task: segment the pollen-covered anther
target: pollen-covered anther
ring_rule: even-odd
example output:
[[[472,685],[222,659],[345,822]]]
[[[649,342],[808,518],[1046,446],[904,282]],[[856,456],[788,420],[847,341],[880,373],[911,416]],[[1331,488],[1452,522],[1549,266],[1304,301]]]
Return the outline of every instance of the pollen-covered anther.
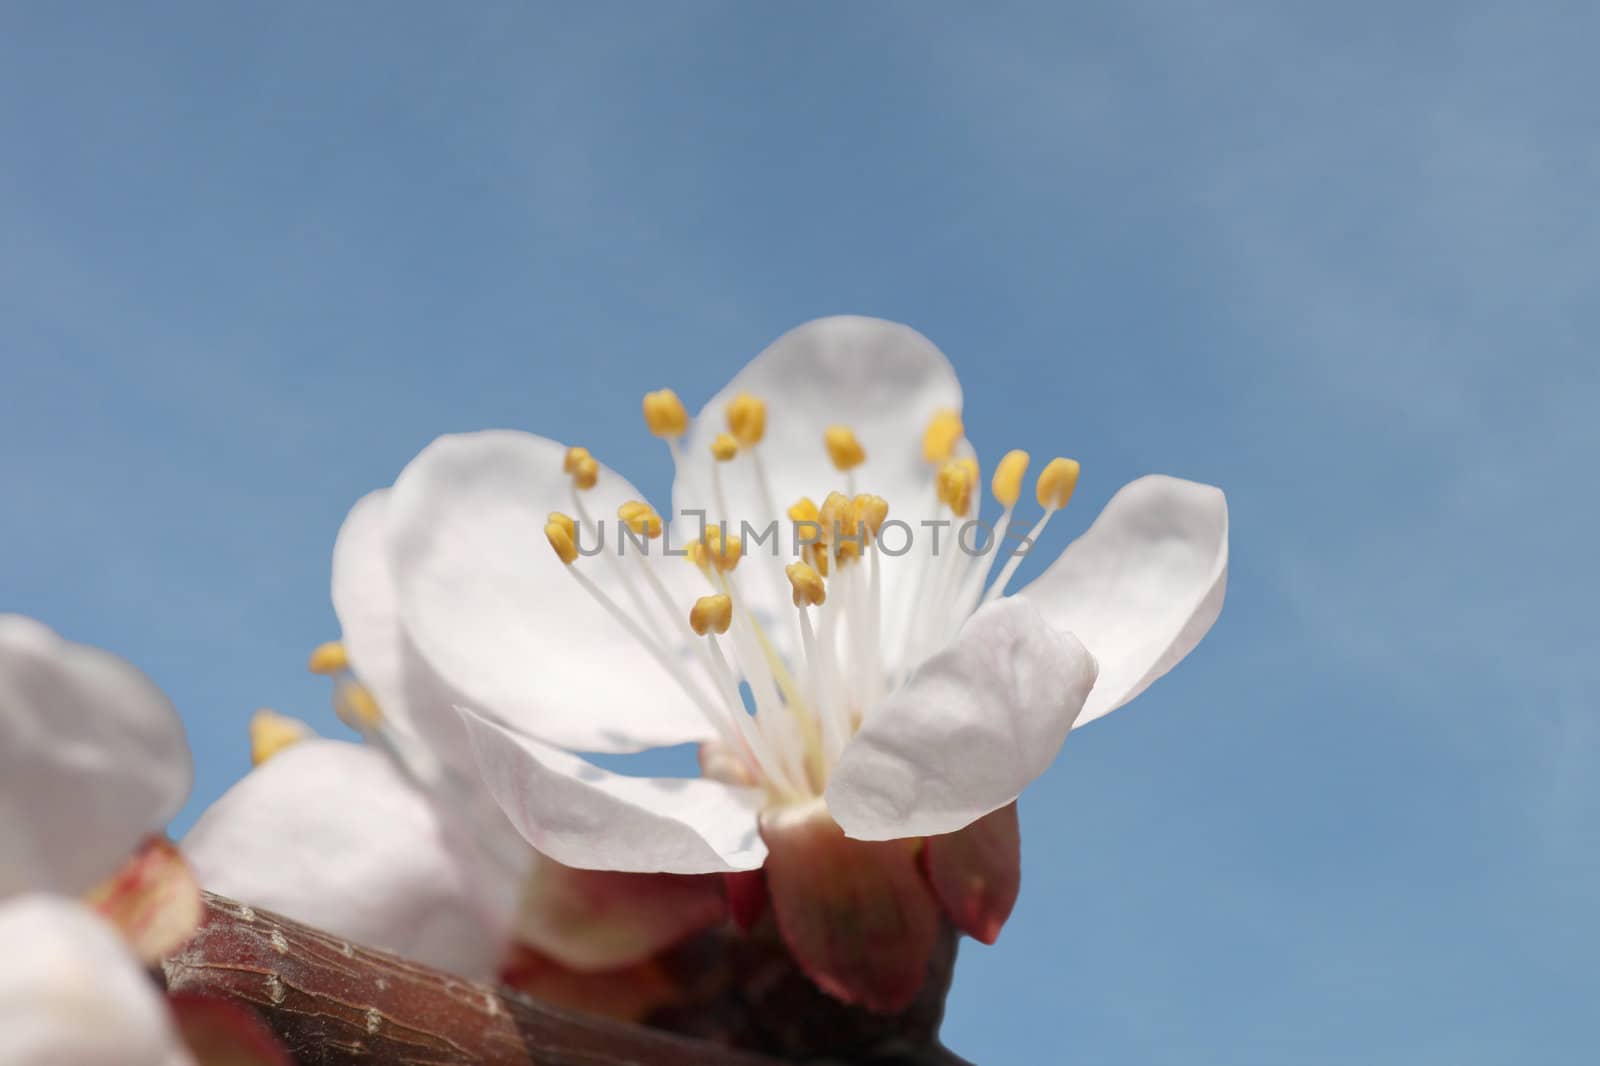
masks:
[[[264,708],[255,712],[248,724],[252,764],[257,767],[282,750],[311,735],[311,730],[301,721],[277,713],[269,709]]]
[[[626,502],[618,507],[618,518],[636,536],[642,536],[648,539],[655,539],[662,534],[662,521],[658,513],[646,503],[634,500]]]
[[[673,389],[665,388],[645,394],[642,404],[644,418],[649,431],[658,438],[673,439],[682,437],[688,431],[689,417],[683,404]]]
[[[842,425],[833,425],[826,428],[824,435],[824,443],[835,468],[842,472],[851,470],[861,465],[866,460],[866,454],[852,429]]]
[[[729,431],[742,448],[749,448],[761,442],[764,437],[766,425],[766,405],[763,400],[748,393],[741,393],[728,403],[726,414]]]
[[[829,548],[834,559],[842,566],[861,556],[867,536],[864,524],[858,514],[853,499],[838,492],[831,492],[825,499],[819,511],[823,542]]]
[[[340,674],[347,670],[349,665],[347,653],[342,641],[329,641],[319,645],[311,652],[308,662],[308,670],[317,675],[330,676]]]
[[[364,685],[354,681],[344,681],[335,688],[333,699],[334,709],[342,722],[359,732],[368,732],[382,723],[383,718],[381,710],[375,697]]]
[[[970,511],[976,475],[975,464],[968,460],[949,460],[940,467],[937,477],[937,492],[939,500],[951,509],[957,517],[966,517]]]
[[[926,463],[937,465],[951,458],[956,447],[966,434],[960,413],[952,409],[942,409],[933,415],[924,433],[923,442],[923,452]]]
[[[722,634],[727,632],[730,627],[732,619],[732,600],[728,595],[718,594],[701,597],[692,606],[689,617],[690,626],[697,635],[704,636],[711,632]]]
[[[576,537],[576,524],[570,516],[559,512],[552,512],[548,517],[545,527],[545,534],[551,547],[564,564],[572,565],[578,557]]]
[[[1030,461],[1029,453],[1019,449],[1008,452],[996,466],[991,482],[991,489],[998,502],[1003,506],[1009,508],[1015,505],[1020,497],[1023,483]]]
[[[1058,457],[1050,461],[1040,473],[1036,486],[1036,495],[1039,505],[1047,510],[1053,510],[1065,507],[1073,494],[1079,477],[1080,465],[1076,460]]]
[[[888,502],[881,497],[869,494],[862,494],[855,497],[853,503],[853,510],[858,522],[863,525],[871,538],[876,539],[888,515],[889,509]]]
[[[580,490],[590,490],[596,485],[598,479],[599,467],[598,461],[586,454],[572,464],[571,474],[575,487]]]
[[[739,443],[735,437],[728,433],[718,433],[711,443],[710,450],[713,457],[717,462],[729,462],[739,454]]]
[[[798,607],[808,605],[816,606],[824,603],[826,598],[825,584],[822,577],[815,568],[802,562],[790,563],[784,570],[792,588],[794,605]]]
[[[803,560],[811,565],[825,577],[828,573],[828,556],[823,537],[823,530],[819,509],[809,497],[802,497],[787,509],[787,515],[793,526],[793,534]]]
[[[687,546],[686,551],[688,559],[704,572],[714,571],[725,574],[735,569],[742,555],[742,542],[740,538],[730,534],[726,536],[720,528],[714,527],[706,530],[702,539]]]
[[[563,467],[563,472],[569,474],[575,473],[579,463],[592,458],[591,454],[587,448],[580,446],[569,446],[564,454]]]

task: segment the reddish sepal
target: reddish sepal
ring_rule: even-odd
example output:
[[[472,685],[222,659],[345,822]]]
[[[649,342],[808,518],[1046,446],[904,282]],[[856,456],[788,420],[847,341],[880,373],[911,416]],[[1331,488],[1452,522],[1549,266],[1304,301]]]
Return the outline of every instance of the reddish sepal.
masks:
[[[768,904],[768,892],[764,870],[758,869],[724,874],[723,878],[729,913],[736,926],[741,930],[747,932],[757,924],[765,912]]]
[[[254,1012],[239,1004],[215,998],[179,993],[168,996],[178,1032],[199,1066],[294,1066],[294,1060],[266,1025]]]
[[[808,806],[772,809],[762,816],[761,830],[770,851],[766,866],[768,888],[780,932],[797,963],[819,987],[838,1000],[884,1014],[906,1009],[922,987],[940,926],[936,904],[917,866],[912,843],[905,841],[869,842],[847,838],[819,801]]]
[[[570,969],[582,972],[607,971],[641,962],[695,934],[724,920],[728,907],[717,875],[682,875],[574,869],[542,857],[529,878],[518,931],[521,940]]]
[[[164,838],[154,837],[147,839],[121,869],[86,894],[83,901],[120,930],[134,952],[145,962],[156,963],[182,946],[196,931],[203,915],[200,888],[193,873],[176,846]]]
[[[928,880],[943,909],[960,930],[986,944],[994,943],[1014,907],[1020,888],[1020,834],[1015,801],[953,833],[927,838],[922,860]]]
[[[500,974],[501,982],[547,1004],[630,1022],[642,1021],[651,1013],[680,999],[681,991],[666,974],[657,960],[651,960],[601,972],[579,972],[565,966],[559,961],[524,944],[515,946]]]

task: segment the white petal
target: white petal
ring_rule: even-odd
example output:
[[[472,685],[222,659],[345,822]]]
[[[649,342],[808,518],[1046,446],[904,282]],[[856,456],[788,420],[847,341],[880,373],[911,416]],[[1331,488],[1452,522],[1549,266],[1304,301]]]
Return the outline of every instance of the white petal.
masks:
[[[872,840],[918,837],[955,831],[1011,801],[1052,763],[1095,680],[1095,662],[1075,638],[1052,628],[1029,603],[1003,599],[974,613],[949,647],[927,660],[898,691],[872,712],[846,748],[830,780],[826,795],[830,812],[849,836]]]
[[[0,825],[0,896],[32,888],[77,895],[120,868],[143,836],[161,829],[183,803],[192,782],[193,766],[179,717],[164,694],[138,669],[108,652],[64,640],[39,622],[19,615],[0,615]]]
[[[417,651],[400,625],[398,601],[389,556],[388,499],[392,490],[382,488],[361,498],[348,514],[335,542],[332,566],[332,600],[352,669],[378,700],[386,721],[407,737],[417,738],[428,752],[458,774],[470,774],[473,769],[467,738],[453,707],[465,697],[441,679]]]
[[[1173,667],[1197,645],[1219,615],[1224,600],[1228,565],[1228,516],[1225,495],[1216,487],[1154,474],[1129,483],[1114,496],[1090,528],[1040,576],[1017,594],[1033,603],[1054,627],[1076,634],[1100,665],[1099,678],[1077,722],[1081,726],[1132,700]]]
[[[0,984],[0,1062],[41,1066],[189,1066],[193,1061],[176,1031],[159,990],[110,925],[82,905],[64,897],[31,893],[0,904]]]
[[[705,778],[665,779],[628,777],[608,772],[577,757],[516,733],[465,708],[458,708],[471,738],[482,776],[510,820],[535,848],[559,862],[586,869],[695,874],[759,868],[766,855],[756,822],[762,794],[758,790],[731,786]]]
[[[450,823],[375,750],[338,741],[306,740],[284,750],[243,778],[203,814],[181,844],[203,887],[355,941],[470,976],[492,975],[506,946],[518,907],[521,877],[504,874],[482,858],[467,828]]]
[[[726,406],[745,391],[767,402],[766,436],[758,448],[770,480],[776,514],[766,514],[747,455],[723,466],[730,525],[748,521],[758,530],[779,517],[802,495],[820,504],[830,490],[846,491],[846,476],[834,469],[823,443],[825,428],[837,424],[853,428],[868,457],[853,473],[858,491],[880,495],[890,503],[889,520],[906,522],[916,535],[914,546],[927,540],[918,526],[932,502],[932,473],[922,457],[922,436],[932,416],[941,409],[961,410],[962,394],[956,375],[945,355],[924,336],[906,325],[868,317],[840,316],[814,320],[789,331],[759,354],[699,412],[686,441],[686,462],[673,489],[674,507],[717,509],[711,493],[711,440],[726,429]],[[916,551],[884,560],[885,621],[897,624],[906,588],[917,578]],[[746,581],[749,598],[771,609],[770,582]],[[793,530],[785,521],[779,545],[786,558],[793,546]],[[888,535],[896,550],[905,539],[899,532]]]
[[[580,751],[624,751],[711,738],[715,732],[673,680],[579,584],[550,549],[543,530],[550,511],[574,512],[568,476],[562,472],[563,446],[544,438],[509,430],[441,437],[421,453],[400,476],[388,501],[391,556],[405,629],[426,661],[470,702],[532,734]],[[639,495],[621,476],[602,468],[599,484],[581,496],[592,517],[606,522],[607,542],[616,550],[616,506]],[[631,614],[638,614],[621,582],[636,569],[636,560],[611,554],[578,559],[575,565]],[[656,558],[686,614],[697,574],[680,558]],[[663,620],[660,631],[676,643],[679,623]]]

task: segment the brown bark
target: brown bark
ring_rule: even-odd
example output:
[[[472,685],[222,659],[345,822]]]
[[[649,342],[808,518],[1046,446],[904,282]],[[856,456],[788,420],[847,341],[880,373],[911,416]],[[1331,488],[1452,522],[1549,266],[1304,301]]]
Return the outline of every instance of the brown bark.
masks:
[[[258,909],[207,893],[205,919],[194,939],[162,965],[169,990],[219,997],[254,1007],[302,1066],[398,1064],[414,1066],[775,1066],[780,1062],[922,1066],[960,1066],[962,1061],[939,1046],[935,1036],[954,956],[954,934],[945,935],[925,994],[905,1014],[888,1018],[848,1008],[820,995],[786,960],[776,939],[759,928],[750,936],[716,933],[685,944],[664,961],[684,991],[676,1005],[658,1012],[651,1023],[692,1036],[610,1021],[537,1002],[513,990],[470,981],[356,945]],[[766,1056],[728,1045],[760,1049]]]

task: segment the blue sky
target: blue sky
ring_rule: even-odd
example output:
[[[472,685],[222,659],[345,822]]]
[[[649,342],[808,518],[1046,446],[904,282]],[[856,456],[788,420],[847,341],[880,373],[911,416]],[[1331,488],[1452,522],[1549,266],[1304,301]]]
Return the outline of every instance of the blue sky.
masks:
[[[911,322],[947,351],[965,379],[969,432],[988,455],[1015,445],[1084,462],[1077,501],[1049,537],[1064,544],[1127,479],[1160,471],[1220,484],[1230,496],[1234,556],[1227,608],[1199,652],[1135,704],[1072,738],[1056,768],[1024,797],[1025,895],[1000,945],[966,950],[946,1025],[949,1044],[979,1062],[1404,1065],[1588,1062],[1600,927],[1600,809],[1594,467],[1600,448],[1595,188],[1600,184],[1592,5],[750,4],[7,5],[0,27],[0,604],[122,653],[154,675],[182,709],[201,768],[179,829],[247,767],[246,716],[266,704],[340,733],[304,654],[336,629],[327,598],[329,549],[345,509],[439,433],[506,425],[594,443],[646,490],[666,491],[667,460],[638,424],[638,394],[671,383],[694,405],[784,329],[822,313],[862,312]]]

